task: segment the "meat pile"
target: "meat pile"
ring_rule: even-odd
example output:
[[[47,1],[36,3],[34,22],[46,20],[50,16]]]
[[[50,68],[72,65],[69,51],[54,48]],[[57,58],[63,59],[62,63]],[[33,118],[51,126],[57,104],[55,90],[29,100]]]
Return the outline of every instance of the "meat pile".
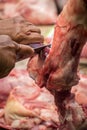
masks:
[[[54,32],[54,36],[51,49],[50,50],[46,48],[40,54],[36,54],[29,60],[28,67],[28,71],[31,78],[24,72],[20,74],[20,72],[16,72],[18,75],[15,74],[16,79],[14,87],[10,79],[9,85],[10,83],[11,87],[9,89],[10,93],[6,94],[7,91],[4,92],[8,99],[7,100],[2,96],[0,100],[2,101],[2,106],[0,110],[0,121],[1,127],[12,130],[12,129],[19,130],[23,129],[32,130],[87,130],[87,98],[86,89],[87,85],[85,76],[81,76],[81,81],[78,76],[77,71],[80,55],[83,47],[86,42],[87,38],[87,1],[81,0],[76,0],[75,2],[72,0],[68,0],[68,1],[59,17],[58,17]],[[11,76],[15,77],[14,76],[14,72]],[[7,82],[9,80],[4,80]],[[45,55],[42,53],[45,52]],[[56,102],[56,107],[55,105]]]
[[[69,125],[67,128],[67,124],[64,123],[65,119],[64,117],[62,120],[62,125],[61,125],[59,117],[59,113],[60,114],[55,105],[53,95],[51,95],[49,91],[45,88],[39,88],[35,82],[35,81],[30,78],[29,79],[28,73],[24,70],[13,70],[8,77],[5,78],[0,80],[0,129],[4,128],[7,130],[26,130],[71,130],[73,130],[69,128],[75,127],[75,125],[79,124],[81,125],[79,129],[77,130],[82,130],[87,127],[86,119],[87,115],[87,111],[86,107],[87,101],[87,95],[85,90],[87,89],[87,76],[81,75],[80,74],[81,79],[78,85],[73,87],[71,91],[72,92],[72,96],[68,98],[67,99],[65,103],[67,108],[66,119],[69,123]],[[75,94],[75,99],[72,97],[74,97],[73,94]],[[74,122],[74,126],[73,124]]]
[[[0,126],[1,128],[5,128],[11,130],[26,130],[24,129],[29,130],[55,130],[59,124],[59,118],[57,113],[57,109],[55,105],[53,96],[51,95],[49,91],[45,88],[40,89],[35,83],[35,81],[30,78],[29,77],[27,72],[22,70],[21,71],[17,70],[15,70],[11,72],[11,74],[7,77],[5,78],[0,80]]]
[[[2,16],[1,14],[1,18],[7,18],[11,17],[20,16],[20,15],[22,16],[30,22],[34,24],[39,24],[43,25],[50,24],[54,24],[56,20],[57,16],[57,11],[56,6],[54,2],[54,0],[50,0],[50,2],[49,4],[49,0],[43,0],[45,1],[40,0],[36,1],[38,0],[15,0],[17,1],[13,0],[12,1],[10,0],[6,1],[5,1],[3,5],[3,8],[1,12]],[[48,12],[50,13],[47,13]]]
[[[67,91],[64,90],[60,91],[50,90],[54,96],[57,106],[58,110],[57,108],[58,113],[57,113],[59,117],[59,124],[57,129],[55,130],[59,129],[57,130],[86,130],[87,126],[87,106],[86,108],[87,102],[87,90],[86,92],[87,86],[87,76],[82,75],[78,75],[80,76],[80,79],[79,84],[76,85],[71,88],[71,90],[67,90]],[[33,58],[30,59],[28,65],[28,69],[27,69],[29,73],[30,77],[37,81],[38,77],[40,74],[41,68],[42,70],[43,63],[44,63],[42,58],[40,58],[41,56],[36,54]]]

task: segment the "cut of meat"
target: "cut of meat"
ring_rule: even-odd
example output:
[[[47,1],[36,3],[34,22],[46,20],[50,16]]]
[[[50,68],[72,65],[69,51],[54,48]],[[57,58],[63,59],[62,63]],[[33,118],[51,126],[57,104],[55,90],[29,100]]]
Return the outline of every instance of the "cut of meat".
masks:
[[[54,36],[52,44],[52,47],[49,54],[44,63],[43,68],[41,72],[40,77],[38,83],[41,86],[46,86],[47,88],[52,90],[53,89],[57,90],[57,91],[70,89],[72,86],[78,83],[79,79],[77,75],[77,69],[80,55],[83,47],[86,41],[87,37],[87,28],[84,26],[87,26],[85,23],[87,23],[85,17],[87,17],[86,15],[87,11],[86,7],[84,6],[83,5],[87,4],[82,1],[79,2],[79,0],[76,1],[77,4],[75,4],[74,5],[73,0],[69,0],[65,6],[62,12],[59,16],[57,20],[56,27],[55,26]],[[77,17],[81,17],[82,18],[78,20]],[[74,10],[76,9],[77,11]],[[83,14],[85,15],[80,15]],[[72,7],[71,5],[72,3]]]
[[[57,112],[57,108],[54,102],[54,98],[53,97],[48,90],[45,89],[47,88],[39,88],[35,83],[35,81],[30,78],[29,77],[27,72],[25,71],[13,70],[10,75],[6,78],[1,81],[1,83],[7,83],[2,86],[3,87],[4,86],[5,89],[3,89],[3,96],[4,96],[7,91],[7,96],[8,100],[6,98],[2,100],[4,101],[5,99],[5,103],[4,105],[0,107],[0,127],[12,130],[25,130],[23,129],[30,130],[55,130],[59,124],[59,118]],[[8,91],[5,90],[6,88],[7,86]],[[2,91],[0,91],[0,95],[2,92]],[[11,89],[11,90],[9,89],[10,87]],[[8,96],[9,95],[9,98]]]
[[[5,78],[1,79],[0,80],[0,108],[3,108],[11,91],[14,87],[21,85],[21,87],[24,81],[24,78],[28,77],[28,73],[26,71],[22,70],[21,71],[19,70],[14,70],[9,74],[10,75]],[[25,76],[25,77],[21,75],[24,74]],[[21,83],[20,80],[23,80]]]
[[[30,64],[34,63],[35,61],[35,66],[29,67],[29,73],[31,68],[35,79],[38,75],[40,76],[38,81],[37,82],[41,87],[43,86],[48,88],[54,95],[56,104],[57,104],[57,108],[55,105],[53,96],[44,88],[39,88],[37,84],[31,79],[23,74],[22,75],[18,80],[16,87],[11,90],[10,94],[6,103],[5,106],[0,109],[0,121],[1,127],[6,127],[11,130],[14,129],[18,129],[43,130],[41,129],[50,130],[48,129],[55,130],[78,130],[87,129],[87,114],[86,101],[80,100],[81,97],[85,97],[83,98],[86,99],[86,93],[84,90],[85,86],[82,81],[80,82],[79,86],[81,85],[81,87],[78,87],[80,91],[75,88],[75,86],[72,90],[72,93],[70,93],[71,87],[76,84],[77,84],[79,79],[77,75],[77,70],[80,54],[87,37],[87,20],[87,9],[86,7],[87,1],[77,0],[76,0],[74,5],[73,0],[68,0],[68,2],[64,8],[63,12],[60,15],[57,21],[56,27],[55,28],[54,37],[51,50],[50,51],[43,65],[43,61],[39,62],[40,64],[37,62],[39,59],[38,55],[35,55],[34,59],[30,59]],[[37,72],[39,68],[43,69],[39,72]],[[15,76],[18,78],[19,74]],[[34,73],[34,69],[35,71],[36,73]],[[80,95],[78,98],[78,94]]]
[[[4,18],[9,18],[17,16],[21,16],[20,15],[16,10],[16,5],[17,7],[16,3],[6,3],[4,6],[4,8],[3,13],[4,11],[3,15],[4,13]]]
[[[40,58],[41,57],[37,54],[35,54],[29,61],[27,65],[27,69],[29,73],[29,76],[35,80],[36,80],[40,73],[40,71],[44,62],[44,59]]]
[[[31,59],[30,58],[27,65],[27,69],[30,77],[32,78],[36,81],[37,80],[39,75],[40,75],[40,72],[44,63],[44,61],[48,54],[50,50],[49,47],[44,48],[39,54],[35,54]]]
[[[50,0],[50,2],[49,4],[49,0],[43,0],[45,1],[40,0],[36,1],[38,0],[18,0],[20,1],[16,0],[17,1],[12,0],[14,1],[9,2],[11,1],[6,2],[3,6],[3,11],[1,12],[2,14],[2,18],[6,18],[10,17],[19,16],[21,15],[22,16],[30,22],[34,24],[40,25],[53,24],[56,22],[57,15],[57,11],[56,6],[54,0]],[[49,11],[49,14],[46,12]],[[43,9],[42,7],[43,5]]]
[[[63,110],[63,114],[65,111],[65,119],[63,115],[63,118],[61,117],[62,120],[59,120],[60,112],[59,113],[59,109],[57,114],[57,109],[55,105],[53,96],[45,89],[47,88],[39,88],[35,83],[35,81],[28,77],[28,73],[25,71],[13,70],[11,73],[8,77],[9,77],[9,81],[8,83],[6,82],[7,88],[8,86],[12,87],[11,86],[14,88],[10,91],[10,89],[8,93],[9,97],[7,101],[5,98],[6,105],[5,103],[4,106],[0,107],[0,126],[1,128],[5,128],[9,130],[24,130],[26,127],[26,130],[73,130],[73,127],[75,130],[78,129],[83,130],[83,128],[87,128],[87,120],[86,122],[87,114],[87,109],[85,104],[87,104],[87,102],[84,102],[84,100],[80,102],[79,101],[76,97],[74,100],[74,95],[72,94],[70,95],[72,96],[67,96],[66,100],[62,101],[62,99],[62,98],[64,95],[65,94],[61,92],[61,96],[59,93],[59,99],[65,107],[62,106],[61,110]],[[76,88],[78,87],[76,86],[72,88],[72,93],[74,93],[75,93],[75,98],[77,93],[77,91],[83,93],[84,96],[85,94],[85,89],[87,86],[86,82],[83,82],[87,80],[87,77],[85,76],[80,75],[81,78],[80,83],[80,87]],[[5,82],[6,81],[6,77],[1,83]],[[5,92],[6,92],[5,88],[4,91]],[[10,96],[9,94],[10,92]],[[75,100],[76,98],[76,102]]]
[[[79,84],[73,87],[72,86],[71,92],[69,91],[63,91],[57,92],[59,91],[54,91],[55,93],[55,97],[56,103],[58,107],[58,115],[60,111],[60,116],[60,129],[58,130],[86,130],[87,128],[87,90],[86,92],[87,84],[87,76],[81,75],[80,74],[80,79]]]
[[[28,82],[33,82],[32,83],[32,84],[30,83],[30,86],[18,87],[16,88],[12,91],[5,107],[5,119],[8,125],[9,125],[13,128],[32,128],[36,126],[37,125],[41,124],[45,126],[46,127],[45,125],[48,124],[47,128],[48,127],[52,126],[54,124],[54,121],[57,125],[58,121],[58,118],[56,108],[53,102],[53,100],[49,92],[45,89],[44,88],[40,90],[40,89],[37,85],[36,86],[32,80]],[[53,124],[52,123],[53,121]]]
[[[73,87],[71,91],[71,92],[75,94],[75,99],[79,104],[84,105],[86,106],[87,104],[87,76],[81,75],[80,76],[81,78],[79,84]]]
[[[43,87],[44,86],[49,89],[54,96],[55,98],[55,102],[58,108],[58,113],[60,121],[60,125],[59,130],[83,130],[87,129],[87,109],[85,105],[84,106],[84,107],[78,104],[83,101],[80,100],[81,96],[85,98],[86,100],[86,95],[82,92],[79,98],[79,102],[76,102],[75,99],[77,96],[73,94],[71,94],[71,87],[79,83],[79,78],[77,74],[77,71],[79,60],[81,53],[83,47],[86,42],[87,38],[87,1],[80,0],[76,0],[75,2],[72,0],[68,0],[68,1],[59,17],[58,17],[54,32],[54,36],[52,44],[52,47],[44,63],[40,72],[38,80],[36,81],[40,87]],[[86,103],[86,101],[83,102]]]
[[[53,0],[50,0],[50,2],[49,4],[49,0],[43,0],[45,1],[39,0],[38,1],[36,0],[31,1],[33,0],[22,0],[17,7],[17,11],[28,20],[34,24],[51,24],[55,23],[57,16],[57,12],[55,4]],[[50,11],[49,12],[49,13],[46,12]],[[43,9],[42,7],[43,5]]]

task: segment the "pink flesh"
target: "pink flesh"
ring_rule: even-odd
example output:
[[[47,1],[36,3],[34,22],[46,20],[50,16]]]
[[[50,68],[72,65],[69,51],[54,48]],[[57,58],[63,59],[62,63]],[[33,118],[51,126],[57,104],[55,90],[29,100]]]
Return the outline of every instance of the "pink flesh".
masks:
[[[87,30],[85,27],[84,23],[80,24],[76,21],[72,20],[70,16],[72,15],[74,20],[75,18],[76,20],[76,14],[78,17],[79,13],[81,13],[83,13],[83,10],[80,12],[81,10],[78,6],[78,0],[77,0],[76,5],[74,4],[72,0],[70,0],[67,4],[62,12],[59,16],[57,20],[57,21],[54,32],[54,36],[51,49],[48,56],[45,61],[39,77],[37,82],[41,87],[44,86],[51,90],[58,90],[56,91],[65,90],[69,90],[72,86],[77,84],[79,80],[79,78],[77,74],[77,70],[80,56],[82,49],[86,41],[87,37]],[[77,7],[76,11],[74,8],[75,5]],[[72,8],[70,8],[70,7],[72,3]],[[70,11],[70,15],[69,13]],[[68,16],[68,20],[67,18]]]
[[[10,98],[14,102],[13,98],[14,99],[22,105],[26,110],[27,112],[29,109],[30,115],[27,113],[25,125],[29,120],[29,123],[32,122],[36,122],[34,121],[37,120],[37,125],[34,124],[36,123],[30,124],[32,126],[32,130],[33,129],[39,128],[37,129],[43,128],[47,129],[50,128],[55,129],[53,128],[57,127],[57,121],[54,119],[59,119],[54,117],[58,117],[56,107],[54,102],[54,98],[53,97],[48,90],[45,89],[47,88],[40,88],[35,84],[34,80],[30,79],[27,72],[25,71],[23,71],[15,70],[11,72],[10,75],[2,80],[1,79],[2,88],[4,88],[5,89],[0,89],[0,94],[1,92],[0,99],[3,92],[3,97],[5,97],[1,102],[3,104],[0,104],[0,127],[12,130],[13,129],[11,125],[12,124],[8,124],[6,119],[5,118],[4,106],[5,108],[6,106],[7,99],[9,99],[10,95],[12,95],[12,98]],[[21,116],[20,111],[18,111],[18,116],[22,117]],[[34,113],[34,116],[32,117],[31,118],[31,113]],[[23,123],[20,119],[20,124]],[[38,120],[40,120],[40,123],[38,123]],[[12,89],[9,89],[10,88]],[[6,93],[6,96],[5,95]]]

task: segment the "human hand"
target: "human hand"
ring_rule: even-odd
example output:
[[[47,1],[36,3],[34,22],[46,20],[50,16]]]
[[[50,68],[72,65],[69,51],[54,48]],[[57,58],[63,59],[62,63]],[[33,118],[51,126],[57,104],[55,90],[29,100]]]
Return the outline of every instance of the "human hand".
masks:
[[[37,43],[42,43],[44,39],[42,35],[41,36],[41,32],[39,28],[25,20],[24,18],[19,16],[20,17],[16,17],[3,20],[0,21],[0,34],[3,35],[9,35],[12,39],[13,40],[17,42],[18,43],[24,44]]]
[[[32,48],[26,45],[18,44],[12,40],[11,39],[9,36],[5,35],[0,35],[0,78],[2,78],[8,75],[13,68],[14,68],[17,57],[19,56],[19,60],[18,58],[19,61],[20,59],[24,54],[25,57],[29,57],[29,56],[31,57],[32,56],[34,51],[33,50]]]

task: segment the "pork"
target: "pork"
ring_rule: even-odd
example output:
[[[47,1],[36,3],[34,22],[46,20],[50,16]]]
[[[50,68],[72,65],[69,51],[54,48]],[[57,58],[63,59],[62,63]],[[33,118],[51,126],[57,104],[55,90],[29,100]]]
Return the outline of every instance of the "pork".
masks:
[[[82,129],[83,125],[81,124],[86,124],[84,127],[87,128],[87,120],[86,119],[87,117],[81,106],[75,100],[75,99],[74,95],[70,93],[72,86],[77,85],[79,81],[79,77],[77,73],[78,66],[79,60],[83,47],[86,42],[87,38],[87,1],[81,0],[76,0],[75,2],[72,0],[68,0],[63,10],[59,16],[56,23],[54,31],[54,36],[51,49],[43,65],[42,66],[40,73],[39,71],[39,76],[36,80],[36,83],[41,87],[45,86],[45,87],[49,89],[54,96],[55,98],[55,102],[58,108],[58,113],[60,118],[61,126],[61,130],[68,129],[66,130]],[[80,117],[78,114],[79,111]],[[64,128],[62,128],[63,125]]]
[[[34,79],[36,81],[38,79],[38,75],[39,76],[42,69],[42,67],[44,63],[45,58],[46,58],[49,53],[50,49],[51,48],[47,47],[43,49],[42,50],[42,51],[38,53],[40,54],[36,53],[35,55],[32,55],[34,56],[30,58],[27,64],[27,70],[28,72],[30,77]]]
[[[0,84],[3,84],[4,84],[4,88],[0,85],[0,97],[1,99],[1,94],[3,94],[4,99],[0,102],[0,128],[3,128],[11,130],[26,130],[48,130],[53,130],[57,128],[59,124],[59,118],[57,112],[57,108],[54,102],[53,94],[52,96],[49,91],[45,88],[39,88],[35,81],[30,78],[29,77],[27,71],[21,70],[15,70],[11,72],[9,76],[0,81]],[[1,103],[2,103],[4,104],[2,106]],[[2,102],[6,102],[4,103]]]
[[[26,0],[22,0],[19,4],[17,8],[18,12],[28,20],[34,24],[42,24],[40,25],[47,24],[54,24],[56,20],[57,16],[57,10],[55,4],[53,0],[50,0],[50,2],[49,4],[49,0],[43,0],[45,1],[40,0],[36,1],[36,0],[31,1],[33,0],[27,1],[29,0],[24,1]],[[49,14],[46,12],[49,11]],[[43,7],[43,8],[40,7],[44,6]]]
[[[50,2],[49,4],[49,0],[43,0],[45,1],[40,0],[36,1],[38,0],[19,0],[13,1],[15,0],[11,1],[9,0],[9,1],[5,3],[3,7],[2,18],[6,18],[18,16],[22,16],[30,22],[34,24],[40,25],[41,23],[41,25],[54,24],[56,21],[57,15],[57,11],[56,6],[54,0],[50,0]],[[49,14],[46,12],[49,11]],[[42,7],[43,5],[43,9]]]
[[[55,105],[54,98],[52,94],[45,88],[39,88],[39,87],[35,82],[35,81],[30,78],[29,77],[27,71],[23,70],[13,70],[7,78],[8,79],[8,83],[5,77],[2,82],[2,80],[1,79],[0,83],[5,83],[3,84],[7,87],[4,89],[3,88],[3,97],[7,91],[7,98],[3,99],[4,102],[5,100],[5,104],[2,106],[0,106],[0,129],[4,128],[10,130],[26,130],[71,130],[76,129],[83,130],[83,128],[87,128],[87,119],[86,121],[87,116],[87,112],[86,103],[87,105],[86,96],[86,92],[85,90],[87,86],[87,81],[86,83],[87,77],[87,76],[81,75],[80,74],[81,79],[78,85],[78,87],[76,86],[73,87],[71,93],[72,93],[63,103],[63,105],[65,105],[66,114],[66,118],[62,118],[61,116],[61,121],[59,117],[60,115],[59,107],[57,111],[57,107]],[[82,94],[85,95],[84,101],[81,97]],[[62,94],[59,98],[60,102],[63,96]],[[0,97],[2,92],[2,91],[0,91]],[[12,87],[11,88],[10,90],[8,86]],[[77,96],[77,93],[79,93],[79,96]],[[63,110],[63,107],[60,109]],[[0,88],[1,90],[1,85]]]
[[[36,80],[39,75],[44,62],[44,59],[39,56],[41,55],[36,54],[30,59],[29,60],[27,66],[27,70],[29,74],[29,75],[32,79]]]
[[[44,63],[42,71],[40,75],[39,85],[42,86],[46,85],[45,86],[50,89],[56,89],[57,91],[69,89],[74,85],[78,83],[79,79],[77,75],[77,71],[78,65],[79,60],[82,49],[87,39],[87,35],[86,20],[87,15],[86,2],[77,0],[75,5],[73,2],[73,0],[68,0],[68,1],[63,10],[59,16],[55,27],[54,36],[52,44],[52,47],[49,54]],[[79,16],[79,21],[78,19]]]
[[[80,73],[80,79],[79,84],[76,85],[72,87],[71,92],[70,90],[64,91],[66,90],[62,91],[58,91],[60,92],[53,90],[55,91],[52,91],[53,96],[54,94],[56,104],[58,109],[59,123],[60,121],[59,125],[60,124],[57,129],[60,130],[86,130],[87,126],[87,106],[86,108],[87,102],[87,94],[86,87],[87,89],[87,84],[86,79],[87,81],[87,76],[81,75]],[[38,70],[38,71],[34,68],[35,66],[36,67],[36,65],[39,65],[36,63],[40,63],[42,62],[38,62],[38,57],[36,56],[34,57],[32,57],[34,58],[30,60],[30,64],[31,66],[30,68],[29,66],[29,62],[28,64],[30,75],[32,78],[32,75],[35,80],[36,80],[39,75],[40,69],[41,71],[42,65],[41,67],[37,69]],[[34,76],[36,73],[37,72],[37,75],[34,78]],[[40,61],[40,56],[39,59]],[[41,65],[43,64],[40,64],[40,66]]]
[[[21,82],[19,81],[23,79],[24,80],[28,75],[28,73],[24,70],[18,70],[14,69],[8,76],[2,79],[0,79],[0,108],[3,108],[5,105],[8,97],[13,88],[19,85],[22,85],[23,81]],[[22,76],[23,73],[25,76]]]
[[[87,88],[87,76],[85,75],[80,75],[80,81],[78,85],[72,87],[71,93],[74,93],[75,95],[75,100],[80,104],[86,106],[87,104],[87,90],[86,92]]]

